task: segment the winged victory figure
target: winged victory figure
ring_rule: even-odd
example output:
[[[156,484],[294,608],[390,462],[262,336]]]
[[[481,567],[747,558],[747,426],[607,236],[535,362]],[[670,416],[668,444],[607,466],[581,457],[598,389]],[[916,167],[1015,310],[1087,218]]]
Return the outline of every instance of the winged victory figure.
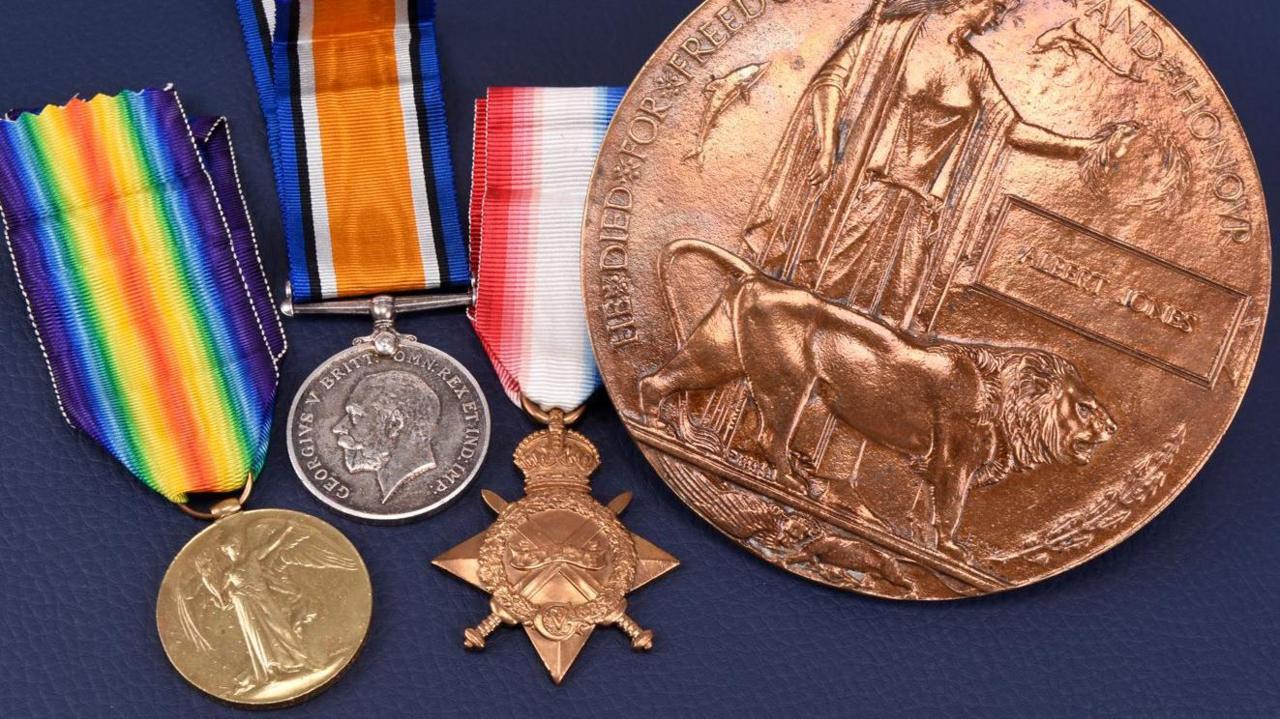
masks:
[[[206,593],[213,607],[222,612],[233,612],[248,656],[249,668],[237,681],[237,695],[254,691],[279,678],[300,672],[321,670],[327,657],[308,657],[302,637],[303,630],[315,617],[289,575],[292,568],[351,571],[360,569],[354,561],[325,547],[315,539],[285,521],[258,521],[231,533],[215,548],[197,558],[193,593],[176,592],[179,621],[187,638],[201,651],[212,651],[212,645],[199,629],[191,611]]]

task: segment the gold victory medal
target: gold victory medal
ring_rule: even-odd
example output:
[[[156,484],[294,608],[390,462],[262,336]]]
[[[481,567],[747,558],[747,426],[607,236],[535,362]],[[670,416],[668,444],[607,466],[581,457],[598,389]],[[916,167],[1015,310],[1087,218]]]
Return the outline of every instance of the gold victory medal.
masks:
[[[312,516],[285,510],[269,509],[229,513],[192,539],[175,558],[163,580],[157,606],[157,625],[167,655],[180,674],[197,688],[218,699],[244,707],[272,707],[297,703],[332,684],[356,657],[367,633],[372,612],[372,588],[367,570],[354,545],[332,526]]]

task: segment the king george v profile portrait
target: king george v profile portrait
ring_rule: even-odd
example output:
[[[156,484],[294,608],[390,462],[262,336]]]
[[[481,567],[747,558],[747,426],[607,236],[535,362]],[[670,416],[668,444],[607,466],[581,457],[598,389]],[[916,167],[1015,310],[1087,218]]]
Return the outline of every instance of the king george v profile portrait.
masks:
[[[432,442],[441,415],[441,404],[438,395],[422,378],[408,372],[393,370],[366,376],[354,386],[344,406],[344,416],[331,428],[343,453],[345,468],[354,475],[374,474],[382,501],[384,505],[404,483],[437,468]]]

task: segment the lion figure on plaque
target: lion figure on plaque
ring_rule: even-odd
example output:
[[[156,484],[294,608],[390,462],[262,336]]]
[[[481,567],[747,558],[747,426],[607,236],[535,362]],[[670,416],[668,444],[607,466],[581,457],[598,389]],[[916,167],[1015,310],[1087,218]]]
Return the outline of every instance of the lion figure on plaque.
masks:
[[[662,403],[674,395],[742,383],[761,417],[765,452],[779,483],[798,493],[809,490],[805,470],[791,453],[791,442],[806,405],[815,397],[831,415],[874,443],[909,456],[926,486],[924,518],[933,527],[939,550],[969,560],[969,553],[956,542],[956,532],[972,488],[996,484],[1011,475],[1050,465],[1084,465],[1118,432],[1114,420],[1068,360],[1046,351],[914,338],[859,312],[773,278],[732,253],[700,240],[678,240],[666,246],[658,273],[682,341],[676,356],[639,382],[640,406],[645,423],[662,426]]]

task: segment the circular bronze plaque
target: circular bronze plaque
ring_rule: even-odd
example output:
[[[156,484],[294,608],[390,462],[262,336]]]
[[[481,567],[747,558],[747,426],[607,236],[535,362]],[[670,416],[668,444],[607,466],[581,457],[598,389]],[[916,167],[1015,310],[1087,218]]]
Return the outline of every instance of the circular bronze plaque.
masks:
[[[1159,513],[1190,482],[1228,427],[1253,372],[1269,301],[1270,236],[1260,181],[1239,121],[1212,75],[1175,29],[1141,0],[848,0],[712,0],[694,12],[659,49],[631,87],[606,138],[589,197],[583,249],[585,299],[598,363],[616,406],[657,471],[694,511],[765,560],[832,586],[893,598],[946,599],[1006,590],[1057,574],[1114,546]]]
[[[192,539],[175,558],[163,579],[157,605],[157,623],[163,645],[172,664],[187,681],[215,698],[243,707],[272,707],[295,703],[311,696],[336,680],[358,654],[370,625],[372,593],[368,572],[356,548],[337,529],[317,518],[288,510],[269,509],[237,513],[219,520]]]

